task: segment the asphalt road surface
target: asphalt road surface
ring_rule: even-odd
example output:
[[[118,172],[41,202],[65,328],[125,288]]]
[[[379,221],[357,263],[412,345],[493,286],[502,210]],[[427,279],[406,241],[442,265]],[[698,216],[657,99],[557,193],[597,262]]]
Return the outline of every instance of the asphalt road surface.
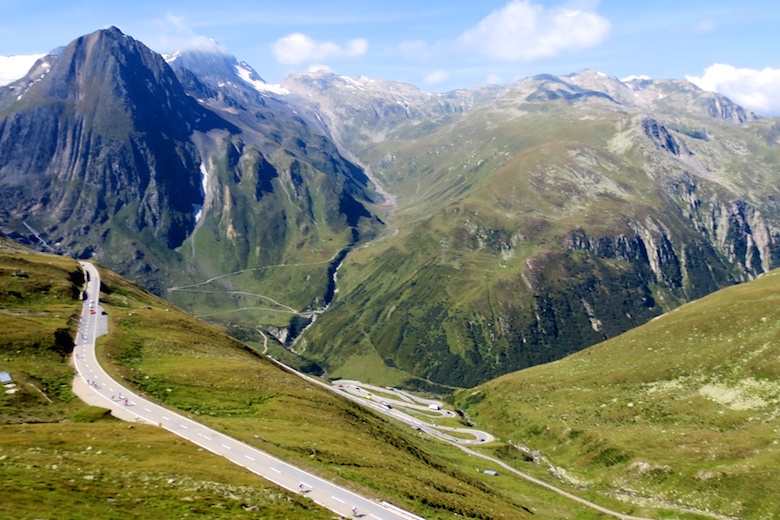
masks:
[[[378,387],[351,380],[335,380],[333,386],[342,391],[345,396],[388,416],[392,417],[432,436],[456,444],[470,445],[491,442],[495,440],[494,436],[487,432],[470,428],[452,427],[436,425],[420,419],[420,415],[433,417],[452,418],[458,417],[456,413],[443,408],[443,403],[433,400],[426,399],[395,389]],[[417,417],[409,414],[416,413]],[[447,431],[458,435],[451,435]]]
[[[357,517],[369,520],[420,520],[420,517],[385,502],[374,501],[298,468],[258,449],[205,426],[187,417],[152,402],[123,386],[109,376],[98,363],[95,350],[96,338],[108,332],[108,320],[99,304],[100,280],[98,270],[89,262],[80,262],[88,277],[85,300],[73,358],[76,374],[74,390],[78,396],[90,404],[111,409],[112,414],[122,419],[156,425],[190,441],[199,446],[225,458],[286,489],[303,494],[318,504],[340,515],[353,518],[352,508],[357,507]]]

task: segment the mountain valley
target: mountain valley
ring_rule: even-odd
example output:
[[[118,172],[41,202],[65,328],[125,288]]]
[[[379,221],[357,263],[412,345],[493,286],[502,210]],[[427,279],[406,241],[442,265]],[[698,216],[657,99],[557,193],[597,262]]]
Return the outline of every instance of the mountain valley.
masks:
[[[0,231],[10,238],[79,257],[94,257],[191,313],[256,346],[271,335],[273,353],[318,373],[424,388],[469,387],[508,372],[560,358],[635,327],[687,301],[752,278],[779,265],[778,122],[759,118],[726,98],[678,80],[620,80],[590,69],[566,76],[539,75],[504,86],[488,86],[445,94],[428,94],[408,84],[321,72],[292,75],[280,85],[268,85],[250,66],[223,52],[185,51],[162,57],[113,27],[88,35],[38,62],[28,76],[0,90],[0,181],[3,205]]]

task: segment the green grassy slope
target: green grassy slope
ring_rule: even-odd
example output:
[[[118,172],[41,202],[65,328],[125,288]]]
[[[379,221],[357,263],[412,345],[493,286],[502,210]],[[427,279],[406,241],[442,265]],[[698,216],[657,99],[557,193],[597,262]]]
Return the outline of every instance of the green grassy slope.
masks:
[[[76,260],[34,253],[6,241],[0,241],[0,370],[9,372],[16,386],[0,395],[0,497],[0,518],[114,518],[118,519],[145,518],[176,519],[201,515],[224,518],[332,518],[330,513],[257,477],[236,466],[154,427],[125,424],[106,415],[106,410],[85,405],[70,391],[74,372],[68,362],[81,304],[77,297],[84,277]]]
[[[754,281],[723,290],[677,309],[629,332],[559,361],[510,374],[476,388],[456,393],[456,402],[482,427],[540,452],[550,463],[562,469],[563,478],[583,487],[627,497],[648,498],[659,505],[674,504],[740,518],[772,518],[780,515],[780,444],[780,304],[780,271],[775,270]]]
[[[370,413],[356,405],[285,372],[244,345],[186,315],[108,271],[103,271],[102,301],[110,320],[111,334],[99,340],[99,354],[111,372],[150,397],[243,440],[375,498],[388,500],[431,519],[472,518],[531,518],[573,517],[586,519],[602,517],[557,496],[506,476],[496,478],[480,473],[486,463]],[[2,472],[0,517],[37,518],[44,514],[54,518],[109,517],[114,518],[211,516],[223,518],[330,518],[331,514],[163,431],[151,426],[122,423],[106,415],[103,409],[82,405],[69,390],[73,373],[67,362],[68,349],[56,350],[52,336],[60,327],[73,332],[80,302],[76,300],[80,274],[76,261],[19,251],[0,253],[4,313],[50,320],[52,325],[36,344],[25,342],[39,326],[29,325],[15,337],[0,322],[0,337],[12,339],[0,343],[2,370],[10,371],[22,392],[0,397],[0,468]],[[37,289],[19,290],[18,280],[34,283]]]

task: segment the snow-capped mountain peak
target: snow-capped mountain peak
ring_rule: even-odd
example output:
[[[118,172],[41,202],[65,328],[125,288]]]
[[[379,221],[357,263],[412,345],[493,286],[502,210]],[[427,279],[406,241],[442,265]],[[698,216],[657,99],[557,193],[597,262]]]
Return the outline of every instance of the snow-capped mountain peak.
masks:
[[[270,92],[280,95],[284,95],[289,94],[289,90],[277,84],[271,84],[266,82],[258,75],[254,69],[245,62],[241,61],[236,64],[235,67],[236,72],[243,81],[250,85],[256,90],[261,93]]]

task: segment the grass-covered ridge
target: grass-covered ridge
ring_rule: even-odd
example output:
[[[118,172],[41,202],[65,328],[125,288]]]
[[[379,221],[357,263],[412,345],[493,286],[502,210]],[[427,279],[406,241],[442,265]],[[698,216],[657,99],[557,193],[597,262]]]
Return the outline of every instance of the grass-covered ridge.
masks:
[[[559,361],[510,374],[476,388],[456,393],[456,403],[465,409],[482,428],[540,452],[565,478],[580,486],[626,496],[645,497],[739,518],[770,518],[780,515],[780,444],[780,305],[780,271],[774,271],[754,281],[725,289],[669,313],[637,329]]]
[[[123,423],[108,416],[106,410],[85,405],[70,391],[74,372],[68,361],[82,303],[78,298],[84,275],[74,259],[35,253],[0,239],[0,369],[12,375],[14,388],[4,388],[0,398],[0,495],[0,518],[154,518],[175,520],[197,515],[225,518],[331,518],[330,513],[251,474],[225,460],[204,451],[157,428]]]

